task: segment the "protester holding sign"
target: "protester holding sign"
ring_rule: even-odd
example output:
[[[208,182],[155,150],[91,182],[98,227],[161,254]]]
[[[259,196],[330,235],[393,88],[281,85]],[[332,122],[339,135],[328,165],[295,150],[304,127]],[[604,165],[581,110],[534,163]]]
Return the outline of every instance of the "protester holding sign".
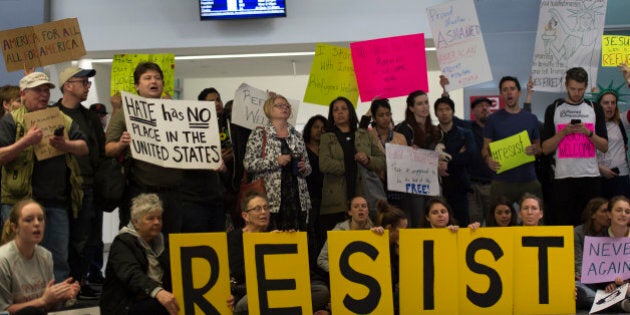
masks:
[[[536,116],[520,108],[519,101],[521,94],[521,87],[517,77],[505,76],[500,81],[499,86],[501,98],[506,102],[506,107],[490,115],[484,128],[484,143],[482,151],[482,157],[490,169],[496,173],[500,168],[500,164],[490,150],[490,142],[500,140],[526,131],[532,145],[527,146],[521,145],[506,151],[511,155],[515,153],[525,151],[526,155],[534,156],[541,153],[540,144],[540,133]],[[493,176],[490,195],[494,198],[505,195],[512,203],[518,202],[524,193],[528,192],[542,197],[541,185],[537,179],[534,160]]]
[[[104,285],[100,305],[102,314],[178,314],[179,308],[178,302],[170,291],[170,269],[167,249],[164,243],[164,237],[161,232],[163,207],[157,194],[141,194],[133,199],[131,207],[131,222],[123,228],[113,241],[110,248],[106,270],[106,281]]]
[[[126,202],[122,202],[119,210],[120,226],[125,226],[129,221],[129,208],[125,206],[129,204],[130,199],[142,193],[157,193],[164,204],[164,234],[181,231],[182,221],[180,208],[181,202],[179,187],[183,171],[179,169],[162,167],[139,160],[133,160],[131,168]],[[162,69],[156,64],[151,62],[145,62],[137,65],[133,75],[136,90],[140,96],[148,98],[161,98],[164,86]],[[124,152],[126,158],[131,158],[129,147],[132,140],[130,134],[127,130],[124,111],[120,110],[115,113],[110,122],[106,135],[106,156],[116,157]]]
[[[288,122],[292,109],[287,99],[280,95],[273,95],[266,100],[263,107],[265,114],[269,120],[269,125],[252,131],[247,144],[244,162],[245,170],[253,174],[253,180],[264,177],[266,190],[269,200],[271,216],[270,225],[272,229],[287,230],[306,230],[307,216],[312,207],[305,177],[312,173],[302,135]]]
[[[452,208],[444,198],[440,197],[435,197],[427,201],[426,207],[424,212],[425,214],[421,223],[421,227],[428,228],[446,228],[453,232],[457,232],[459,228],[457,221],[454,217]]]
[[[584,99],[584,96],[588,82],[588,74],[582,67],[569,68],[566,73],[565,84],[568,95],[565,99],[558,99],[548,106],[545,113],[545,121],[542,133],[543,143],[542,148],[544,154],[554,154],[555,162],[555,176],[553,181],[555,197],[554,208],[554,224],[579,225],[581,221],[581,211],[589,200],[600,195],[601,180],[595,151],[608,152],[608,138],[604,114],[601,106]]]
[[[358,167],[364,167],[369,171],[378,172],[385,169],[385,155],[378,147],[376,140],[368,134],[366,130],[357,128],[358,120],[353,104],[346,97],[338,97],[330,103],[328,118],[328,131],[322,135],[320,146],[320,169],[324,176],[322,203],[320,211],[320,227],[322,232],[332,229],[335,225],[345,219],[345,213],[350,200],[355,196],[364,194],[364,186]]]
[[[628,147],[628,141],[626,131],[620,119],[618,104],[618,91],[610,87],[599,92],[597,99],[597,103],[601,105],[605,116],[608,139],[608,152],[603,152],[597,149],[597,158],[599,170],[602,177],[601,188],[602,197],[609,198],[619,195],[623,195],[630,198],[630,171],[628,164],[626,152]]]
[[[409,94],[406,100],[405,121],[402,122],[395,126],[394,130],[404,135],[408,146],[412,146],[418,148],[433,150],[438,142],[440,135],[437,127],[433,125],[430,113],[430,106],[427,93],[421,90],[416,90]],[[410,220],[410,227],[419,227],[423,216],[422,210],[425,206],[426,197],[417,195],[407,194],[402,198],[399,206]]]
[[[0,163],[3,167],[2,180],[2,217],[6,218],[13,204],[24,198],[33,198],[45,207],[48,226],[42,245],[53,253],[55,280],[62,281],[68,277],[69,213],[76,217],[83,202],[82,178],[76,156],[88,155],[88,147],[83,133],[79,130],[79,126],[68,117],[54,109],[47,109],[50,93],[50,89],[54,87],[45,73],[33,72],[20,80],[20,94],[24,105],[0,119]],[[61,116],[63,123],[62,127],[55,125],[41,130],[36,123],[30,129],[26,127],[31,121],[27,118],[47,110],[57,111]],[[45,159],[36,159],[35,145],[46,144],[62,154]],[[61,134],[54,135],[54,128],[61,130]],[[52,135],[48,139],[44,139],[44,134]]]
[[[590,309],[596,294],[597,287],[593,285],[581,283],[582,264],[585,236],[606,236],[607,226],[611,223],[607,213],[608,204],[608,200],[599,197],[590,200],[585,207],[583,214],[583,222],[585,223],[574,228],[574,250],[575,272],[576,286],[578,290],[578,297],[576,301],[576,307],[579,309]]]

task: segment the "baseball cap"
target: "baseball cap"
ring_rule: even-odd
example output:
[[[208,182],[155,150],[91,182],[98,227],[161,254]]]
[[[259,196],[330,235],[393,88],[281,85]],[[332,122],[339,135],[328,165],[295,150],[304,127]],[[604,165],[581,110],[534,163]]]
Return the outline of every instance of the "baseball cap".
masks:
[[[33,72],[23,77],[19,83],[20,91],[26,90],[25,89],[37,87],[41,85],[47,84],[50,88],[54,88],[55,86],[51,81],[50,83],[49,77],[45,73],[39,72]]]
[[[492,105],[492,101],[490,99],[483,97],[482,97],[474,100],[471,104],[471,109],[474,108],[478,105],[483,102],[485,102],[491,105]]]
[[[70,66],[72,67],[65,68],[59,75],[59,84],[62,85],[71,78],[74,77],[93,77],[96,73],[97,72],[93,69],[84,69],[74,66]]]
[[[106,115],[108,114],[106,107],[102,104],[98,103],[95,103],[90,106],[89,110],[93,111],[99,114]]]

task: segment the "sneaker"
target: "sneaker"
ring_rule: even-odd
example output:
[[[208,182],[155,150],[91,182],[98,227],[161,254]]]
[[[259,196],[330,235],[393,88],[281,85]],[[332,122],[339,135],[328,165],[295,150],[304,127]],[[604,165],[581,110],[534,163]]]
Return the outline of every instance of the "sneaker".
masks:
[[[88,285],[82,285],[79,293],[78,298],[80,300],[95,300],[100,298],[100,292],[97,292],[94,290]]]
[[[102,286],[104,283],[104,278],[100,272],[95,274],[90,274],[87,278],[87,282],[91,285]]]

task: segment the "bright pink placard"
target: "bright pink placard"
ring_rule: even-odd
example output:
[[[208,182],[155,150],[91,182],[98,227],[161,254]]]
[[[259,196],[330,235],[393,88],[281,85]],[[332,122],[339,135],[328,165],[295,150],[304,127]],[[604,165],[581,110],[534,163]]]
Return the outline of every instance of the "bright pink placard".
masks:
[[[351,43],[350,46],[361,102],[371,101],[374,97],[385,98],[403,96],[420,89],[428,93],[428,85],[424,33],[384,38]]]
[[[590,158],[595,157],[596,152],[594,144],[588,139],[587,135],[581,134],[569,134],[562,139],[558,145],[557,153],[558,159],[571,158]],[[594,124],[590,123],[584,123],[585,127],[591,131],[594,131]],[[567,124],[559,124],[557,127],[557,132],[560,132]]]

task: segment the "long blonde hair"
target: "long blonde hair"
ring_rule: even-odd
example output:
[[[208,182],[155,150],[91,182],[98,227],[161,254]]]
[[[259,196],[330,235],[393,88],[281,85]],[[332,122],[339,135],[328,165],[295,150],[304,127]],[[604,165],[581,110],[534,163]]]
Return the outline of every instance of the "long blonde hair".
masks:
[[[22,209],[27,205],[32,204],[36,204],[44,211],[45,211],[43,207],[37,202],[33,199],[28,198],[18,201],[12,208],[8,219],[4,223],[2,232],[2,236],[0,240],[0,245],[6,244],[14,239],[16,235],[15,230],[17,227],[22,213]],[[15,228],[10,227],[12,223]]]

